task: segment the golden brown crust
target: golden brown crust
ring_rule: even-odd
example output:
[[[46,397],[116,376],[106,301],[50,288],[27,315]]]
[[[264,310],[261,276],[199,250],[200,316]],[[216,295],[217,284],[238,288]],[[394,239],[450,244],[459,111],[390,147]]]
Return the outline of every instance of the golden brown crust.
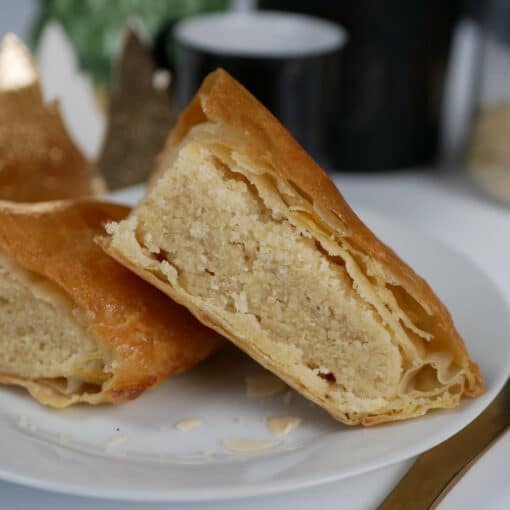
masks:
[[[17,38],[11,34],[5,37],[0,52],[0,58],[13,60],[26,67],[28,72],[33,74],[33,81],[20,84],[22,86],[0,87],[0,199],[22,202],[33,202],[84,197],[98,194],[104,191],[104,184],[100,178],[93,175],[91,166],[69,137],[56,102],[45,104],[36,70],[28,52]],[[0,83],[7,80],[0,76]]]
[[[169,299],[165,295],[105,254],[94,241],[95,237],[103,233],[103,225],[109,221],[120,221],[129,213],[128,207],[88,200],[79,202],[55,202],[29,205],[0,202],[0,250],[25,269],[44,276],[62,288],[83,312],[92,335],[113,350],[114,364],[111,377],[105,384],[100,394],[85,395],[80,401],[117,403],[134,398],[145,389],[158,383],[169,374],[185,371],[208,356],[220,346],[223,339],[202,325],[184,308]],[[10,376],[1,376],[0,382],[12,382],[26,387],[35,396],[49,392],[34,382]],[[78,400],[74,397],[51,404],[58,406],[68,405]]]
[[[208,121],[226,126],[244,134],[243,140],[250,140],[242,145],[248,156],[267,161],[283,179],[293,184],[295,188],[312,202],[315,209],[328,211],[341,221],[341,228],[330,222],[329,227],[344,239],[355,249],[369,256],[382,270],[387,281],[396,286],[401,286],[415,301],[428,308],[434,319],[436,331],[448,340],[457,362],[466,369],[471,376],[465,387],[465,395],[474,396],[483,393],[483,380],[477,365],[470,359],[462,339],[458,332],[448,311],[424,279],[419,276],[388,247],[377,238],[352,210],[328,176],[295,140],[274,116],[238,82],[222,69],[218,69],[207,77],[193,100],[181,116],[169,142],[170,146],[178,144],[194,126]],[[322,220],[328,223],[327,217],[322,216]]]

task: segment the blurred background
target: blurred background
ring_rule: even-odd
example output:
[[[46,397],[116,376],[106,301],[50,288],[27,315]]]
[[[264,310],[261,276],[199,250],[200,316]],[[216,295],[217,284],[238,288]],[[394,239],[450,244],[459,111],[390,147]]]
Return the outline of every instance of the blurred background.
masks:
[[[386,0],[346,0],[338,3],[327,0],[85,0],[78,2],[70,0],[3,0],[0,21],[0,36],[11,30],[21,36],[36,54],[46,97],[60,97],[67,123],[77,143],[90,158],[107,158],[109,166],[120,158],[118,147],[105,156],[105,139],[119,138],[111,129],[117,123],[116,134],[128,123],[130,104],[150,102],[151,90],[130,85],[150,58],[153,88],[168,88],[166,100],[174,113],[142,120],[157,150],[176,115],[190,100],[205,75],[219,65],[227,69],[271,109],[315,158],[329,171],[372,174],[420,168],[431,173],[461,168],[487,195],[504,202],[510,200],[510,145],[505,142],[510,132],[510,3],[504,0]],[[126,23],[146,51],[146,55],[127,43]]]

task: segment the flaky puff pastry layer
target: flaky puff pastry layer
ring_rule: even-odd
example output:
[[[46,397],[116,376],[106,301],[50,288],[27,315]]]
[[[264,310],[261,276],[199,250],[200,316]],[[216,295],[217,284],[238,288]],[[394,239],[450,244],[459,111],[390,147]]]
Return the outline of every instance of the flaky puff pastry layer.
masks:
[[[35,296],[49,303],[57,310],[56,320],[72,317],[86,337],[82,352],[72,352],[71,373],[68,362],[61,378],[30,377],[25,362],[23,375],[16,374],[16,366],[23,364],[21,359],[4,360],[0,372],[0,382],[23,386],[41,403],[55,407],[63,407],[80,402],[95,403],[121,403],[135,398],[145,390],[159,383],[168,375],[186,371],[218,349],[223,341],[221,337],[201,324],[185,309],[111,258],[96,243],[94,238],[103,232],[103,225],[109,221],[119,221],[129,213],[129,207],[89,200],[77,202],[53,202],[28,205],[0,202],[0,251],[8,269],[13,264],[26,275],[21,280]],[[85,351],[85,343],[96,346],[93,355],[99,356],[98,363],[81,363],[80,357],[91,355]],[[33,372],[41,375],[40,365],[51,364],[44,356],[52,356],[52,350],[47,347],[38,366],[33,365]],[[39,348],[40,336],[34,331],[31,339],[33,349]],[[29,311],[22,329],[30,328],[31,315]],[[0,317],[8,303],[0,299]],[[19,271],[13,271],[11,276],[17,279]],[[9,342],[22,341],[14,336]],[[60,368],[52,366],[53,373]]]
[[[448,311],[426,282],[374,235],[352,210],[329,178],[267,109],[225,71],[218,70],[207,77],[194,99],[183,113],[168,142],[145,198],[126,220],[109,226],[110,239],[104,246],[118,260],[185,306],[201,321],[224,335],[263,365],[344,423],[370,425],[419,416],[432,409],[456,407],[463,396],[477,396],[483,392],[483,379],[476,364],[471,360]],[[205,190],[201,197],[220,192],[228,199],[227,184],[241,195],[255,197],[264,220],[292,226],[288,232],[300,232],[300,238],[313,239],[325,265],[340,274],[342,282],[352,281],[338,298],[359,304],[348,313],[343,303],[342,327],[347,337],[334,340],[352,346],[352,339],[362,339],[360,351],[370,352],[371,344],[386,344],[381,366],[377,379],[384,390],[378,395],[374,374],[367,374],[365,369],[374,360],[358,361],[359,373],[348,381],[352,388],[346,388],[328,367],[313,362],[315,356],[324,360],[333,355],[332,345],[315,346],[304,363],[305,342],[298,347],[260,329],[266,318],[251,312],[255,299],[243,290],[242,303],[222,307],[216,298],[218,286],[210,287],[208,297],[188,291],[206,275],[185,271],[186,262],[173,266],[181,254],[176,247],[180,242],[178,222],[157,229],[147,219],[171,215],[174,207],[183,219],[189,211],[176,195],[165,206],[165,197],[177,183],[188,182],[202,164],[202,176],[211,182],[224,178],[225,190]],[[197,217],[214,217],[215,212],[207,210],[207,200],[201,198],[194,211]],[[202,223],[185,245],[193,251],[193,240],[208,235]],[[364,377],[371,381],[367,392],[353,390]],[[239,244],[249,245],[254,240],[239,230]],[[259,227],[250,226],[250,232],[268,232],[261,222]],[[302,314],[312,317],[314,310],[303,307]],[[315,290],[296,288],[288,295]],[[303,332],[296,329],[293,337],[298,339]],[[228,264],[228,247],[222,255]],[[339,277],[333,284],[343,287]],[[272,282],[260,281],[270,288]],[[384,385],[385,381],[393,381],[392,386]],[[225,224],[225,229],[238,227]],[[236,218],[237,226],[244,218]],[[371,334],[378,329],[382,335]],[[322,328],[330,327],[325,320]]]
[[[104,181],[93,172],[92,166],[81,153],[70,138],[64,125],[57,102],[45,103],[36,67],[29,52],[14,34],[6,34],[0,46],[0,199],[21,202],[33,202],[75,198],[98,195],[105,191]]]

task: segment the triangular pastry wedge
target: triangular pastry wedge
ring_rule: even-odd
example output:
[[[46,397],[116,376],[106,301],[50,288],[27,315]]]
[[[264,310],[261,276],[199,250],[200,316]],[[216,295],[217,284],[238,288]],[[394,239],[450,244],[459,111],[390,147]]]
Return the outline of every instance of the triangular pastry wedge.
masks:
[[[120,403],[135,398],[145,390],[161,382],[167,375],[187,370],[216,350],[222,341],[218,334],[202,325],[184,308],[107,255],[95,242],[94,238],[104,232],[104,222],[119,221],[127,215],[129,207],[91,201],[26,204],[0,202],[0,383],[23,386],[41,403],[55,407],[62,407],[81,402],[93,403]]]
[[[94,174],[92,166],[81,153],[68,135],[56,102],[45,103],[42,92],[36,67],[28,50],[14,34],[7,34],[3,39],[0,46],[0,199],[21,202],[32,202],[76,198],[101,194],[105,189],[104,183],[100,177]]]
[[[479,396],[484,386],[477,364],[472,362],[449,314],[430,286],[372,233],[353,212],[327,175],[306,153],[274,116],[226,72],[219,70],[208,76],[193,101],[181,116],[160,159],[160,165],[144,199],[123,222],[108,225],[110,240],[107,249],[114,257],[185,306],[204,323],[217,330],[282,379],[344,423],[368,425],[418,416],[432,409],[455,407],[463,396]]]

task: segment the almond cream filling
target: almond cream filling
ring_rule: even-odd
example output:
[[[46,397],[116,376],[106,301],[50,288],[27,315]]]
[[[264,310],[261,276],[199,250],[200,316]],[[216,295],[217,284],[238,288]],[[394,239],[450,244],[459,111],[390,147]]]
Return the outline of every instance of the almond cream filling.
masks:
[[[103,351],[87,332],[80,312],[65,292],[46,278],[22,268],[4,254],[0,254],[0,373],[38,382],[42,386],[63,395],[73,395],[85,390],[93,392],[95,384],[99,387],[109,376],[106,371]]]

